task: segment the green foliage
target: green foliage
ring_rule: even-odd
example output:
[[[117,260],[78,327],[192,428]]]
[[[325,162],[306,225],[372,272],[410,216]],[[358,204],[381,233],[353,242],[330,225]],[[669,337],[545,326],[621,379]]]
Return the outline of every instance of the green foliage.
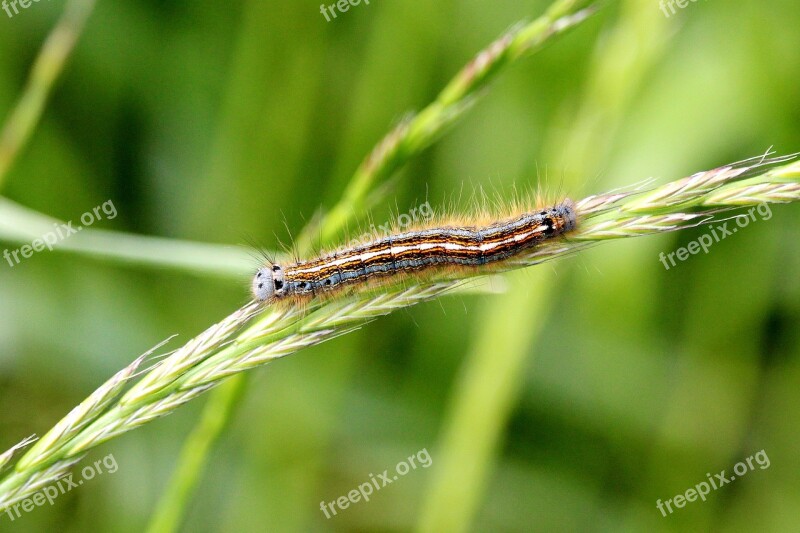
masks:
[[[320,205],[335,216],[319,219],[301,240],[332,240],[371,206],[375,221],[422,199],[449,197],[463,186],[547,187],[576,199],[657,176],[656,185],[765,150],[794,152],[800,144],[794,117],[800,72],[785,60],[798,48],[800,10],[791,2],[695,3],[667,20],[652,0],[610,2],[577,29],[510,69],[493,85],[490,95],[461,117],[475,90],[447,80],[512,22],[547,10],[545,3],[370,3],[330,21],[303,4],[251,1],[242,3],[99,3],[47,105],[35,98],[20,132],[40,122],[3,179],[0,236],[9,249],[31,240],[56,217],[68,221],[111,198],[121,215],[68,242],[68,253],[41,252],[15,266],[0,268],[3,436],[8,448],[30,433],[43,433],[144,348],[177,332],[187,339],[245,302],[248,264],[235,249],[188,242],[239,244],[248,236],[275,249],[284,223],[296,235]],[[119,468],[14,521],[18,531],[51,529],[141,531],[160,502],[168,515],[153,530],[170,530],[184,511],[186,531],[341,529],[441,530],[604,529],[788,529],[797,522],[794,409],[797,402],[798,243],[796,205],[773,207],[774,216],[667,271],[657,258],[698,238],[701,228],[600,245],[571,258],[510,274],[504,295],[456,295],[375,321],[356,332],[253,373],[244,394],[218,388],[201,419],[194,404],[89,452],[87,461],[114,452]],[[625,224],[599,220],[593,239],[670,230],[668,222],[629,225],[638,218],[796,198],[796,163],[712,190],[655,189],[645,202],[624,204]],[[39,3],[10,20],[1,19],[0,108],[12,110],[37,49],[58,16],[59,4]],[[175,405],[146,401],[182,391],[189,400],[215,371],[236,372],[260,362],[213,358],[198,365],[197,352],[187,352],[188,367],[164,367],[185,380],[160,389],[151,378],[125,395],[122,407],[146,420]],[[431,451],[432,464],[327,521],[318,508],[423,447]],[[664,518],[654,506],[763,448],[774,463]],[[121,374],[70,415],[76,418],[33,448],[38,453],[67,434],[72,454],[104,439],[108,425],[82,425],[80,414],[103,408],[128,374]],[[408,149],[382,171],[363,176],[362,157],[408,109],[422,109]],[[380,313],[336,303],[345,314],[310,315],[293,334],[319,334]],[[427,146],[457,116],[460,124],[401,171],[380,200],[366,197],[401,163]],[[581,6],[563,0],[549,9],[550,21]],[[182,474],[161,501],[179,454]],[[227,354],[269,344],[256,334],[253,345],[230,345]],[[73,16],[91,2],[72,1]],[[37,464],[33,451],[17,470]],[[184,438],[200,420],[183,452]]]

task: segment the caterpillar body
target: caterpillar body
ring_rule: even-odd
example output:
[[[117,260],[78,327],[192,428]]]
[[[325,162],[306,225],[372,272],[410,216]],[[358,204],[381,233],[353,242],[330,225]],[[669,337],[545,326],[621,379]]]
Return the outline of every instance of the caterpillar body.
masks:
[[[474,274],[485,268],[490,268],[539,245],[544,242],[566,234],[577,227],[578,219],[574,203],[569,198],[555,205],[493,222],[485,226],[450,226],[432,227],[389,235],[364,245],[340,249],[313,259],[283,265],[277,263],[259,268],[254,276],[251,288],[254,299],[260,302],[269,303],[290,299],[302,301],[325,295],[344,288],[370,284],[374,281],[392,281],[391,279],[444,271],[448,269],[467,270]]]

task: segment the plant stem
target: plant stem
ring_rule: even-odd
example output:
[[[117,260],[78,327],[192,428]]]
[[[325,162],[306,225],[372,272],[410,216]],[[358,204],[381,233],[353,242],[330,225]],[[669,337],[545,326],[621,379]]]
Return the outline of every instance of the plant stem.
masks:
[[[558,0],[551,5],[543,16],[528,24],[516,27],[482,51],[453,78],[433,102],[416,114],[404,120],[385,136],[359,166],[339,201],[323,219],[319,225],[309,225],[296,240],[301,249],[309,247],[312,237],[317,236],[322,244],[326,244],[339,235],[353,215],[365,211],[365,200],[374,184],[386,178],[412,158],[419,154],[441,136],[444,131],[464,114],[481,94],[481,90],[512,64],[525,55],[537,49],[551,38],[581,23],[594,11],[590,8],[580,11],[588,2],[584,0]]]
[[[14,469],[0,483],[0,511],[62,476],[85,454],[96,446],[174,411],[180,406],[235,375],[352,331],[375,318],[451,292],[463,279],[421,280],[408,286],[400,281],[395,285],[325,301],[315,301],[304,310],[290,306],[271,306],[264,309],[251,303],[214,325],[156,364],[128,390],[123,389],[135,378],[135,372],[145,355],[120,371],[65,417],[17,462]],[[671,202],[670,196],[651,206],[652,214],[645,212],[631,216],[628,212],[642,193],[634,190],[625,193],[616,192],[587,198],[576,203],[583,225],[565,242],[550,242],[553,252],[547,255],[548,245],[539,250],[529,263],[560,256],[589,242],[671,231],[691,226],[708,219],[708,215],[678,211],[664,214],[664,206]],[[681,191],[696,190],[698,206],[720,189],[757,203],[800,201],[800,186],[790,196],[783,191],[775,197],[774,184],[800,183],[800,165],[796,162],[772,168],[767,167],[786,160],[780,158],[745,164],[750,180],[717,181],[715,190],[706,190],[706,174],[732,176],[729,166],[694,175],[681,187]],[[742,204],[738,199],[734,205],[721,209],[736,209]],[[581,209],[586,209],[586,216],[581,217]]]
[[[478,91],[503,70],[526,53],[532,51],[549,38],[581,22],[589,12],[573,13],[579,3],[571,0],[554,3],[545,16],[504,36],[482,52],[447,85],[438,98],[415,117],[401,123],[377,145],[351,178],[343,196],[327,217],[318,224],[310,224],[301,234],[295,243],[296,250],[306,251],[310,248],[311,236],[319,234],[323,242],[338,234],[342,227],[353,220],[356,212],[364,209],[364,203],[374,185],[387,178],[408,161],[419,154],[440,135],[446,126],[456,121],[471,104]],[[165,499],[160,502],[158,516],[167,513],[163,509],[187,504],[187,499],[176,501],[171,495],[181,490],[186,490],[184,477],[176,472]],[[226,391],[213,391],[205,410],[217,413],[228,400]],[[197,458],[191,455],[185,460],[194,461],[194,466],[179,462],[178,473],[199,466]],[[171,531],[177,526],[177,522],[169,522],[170,527],[158,531]],[[180,510],[172,510],[171,517],[179,516]],[[200,477],[196,475],[192,478],[196,483]]]
[[[200,420],[186,440],[177,461],[177,467],[173,473],[146,530],[149,533],[170,533],[178,530],[186,508],[194,493],[205,468],[208,455],[219,438],[247,385],[247,375],[239,374],[229,380],[213,392],[205,406]]]
[[[21,97],[7,120],[0,136],[0,187],[17,156],[38,124],[53,86],[64,67],[95,5],[95,0],[69,0],[58,23],[48,36],[34,63]]]

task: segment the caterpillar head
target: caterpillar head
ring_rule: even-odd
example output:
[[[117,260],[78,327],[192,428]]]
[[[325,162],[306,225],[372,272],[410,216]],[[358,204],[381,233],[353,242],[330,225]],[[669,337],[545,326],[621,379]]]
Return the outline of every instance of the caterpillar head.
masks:
[[[252,281],[251,291],[254,299],[260,302],[267,302],[284,295],[285,289],[283,269],[279,265],[275,264],[270,267],[263,267],[258,269]]]

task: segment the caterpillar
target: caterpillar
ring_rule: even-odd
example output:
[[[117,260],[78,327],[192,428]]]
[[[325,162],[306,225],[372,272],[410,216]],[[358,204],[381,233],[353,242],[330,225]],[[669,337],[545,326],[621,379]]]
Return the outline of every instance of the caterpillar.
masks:
[[[375,280],[383,281],[449,269],[470,270],[473,274],[514,257],[544,242],[569,233],[577,227],[578,219],[575,205],[569,198],[557,204],[490,223],[484,226],[451,226],[431,227],[388,235],[368,244],[339,249],[314,259],[299,261],[284,265],[276,263],[259,268],[253,278],[251,288],[253,298],[258,302],[269,303],[290,299],[305,301],[345,288],[371,284]]]

